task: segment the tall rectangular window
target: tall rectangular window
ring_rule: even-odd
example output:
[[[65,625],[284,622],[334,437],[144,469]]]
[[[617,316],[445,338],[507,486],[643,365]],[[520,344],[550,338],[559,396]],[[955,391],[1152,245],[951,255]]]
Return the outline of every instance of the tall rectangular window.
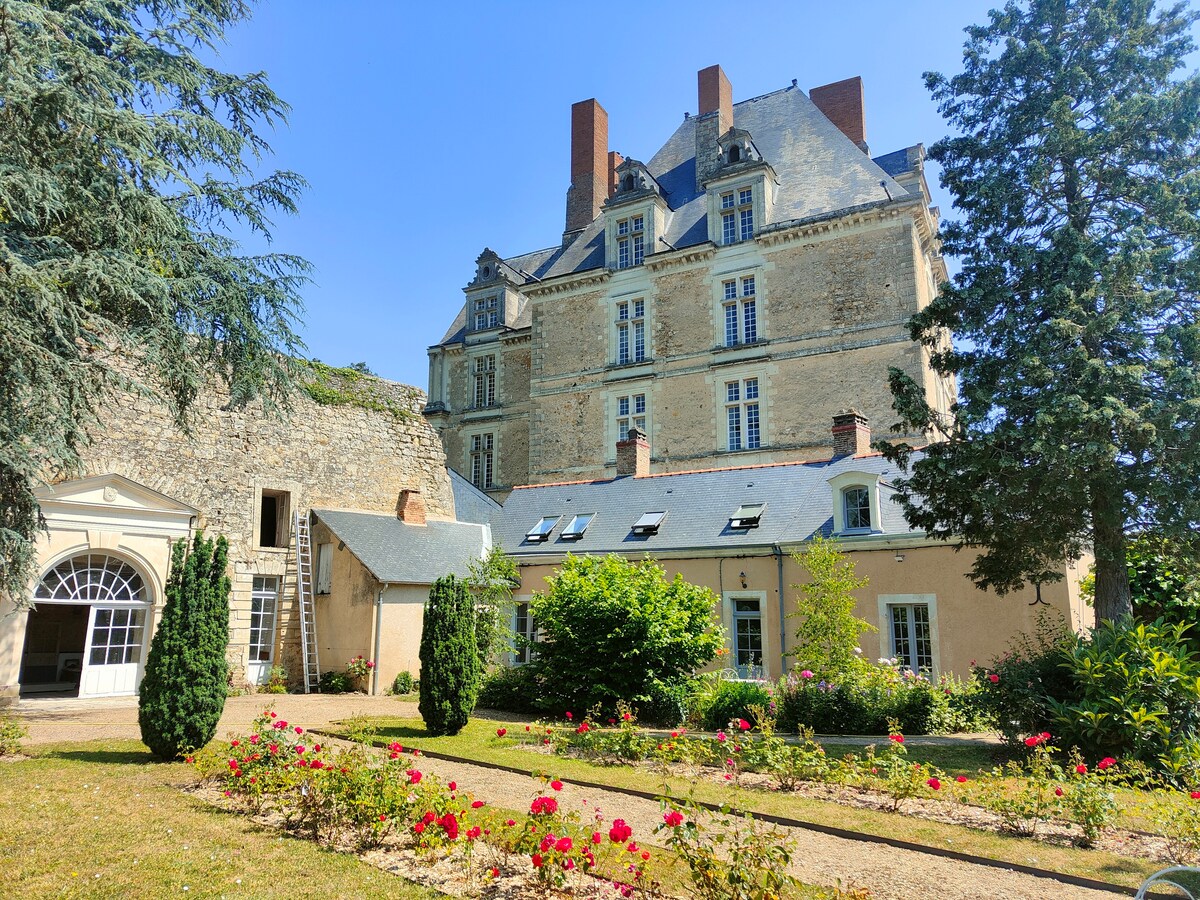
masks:
[[[252,585],[249,654],[249,662],[270,662],[273,656],[276,614],[279,584],[279,578],[268,576],[254,576]]]
[[[525,602],[515,604],[514,617],[514,643],[513,658],[515,664],[521,665],[529,662],[537,653],[529,645],[536,641],[536,625],[530,611],[530,604]]]
[[[898,660],[900,665],[908,668],[915,672],[933,671],[933,659],[929,608],[927,604],[889,605],[892,656]]]
[[[647,409],[646,397],[644,393],[623,396],[617,397],[617,417],[616,422],[619,441],[625,440],[631,427],[635,427],[644,434],[646,433]]]
[[[645,324],[645,301],[641,299],[630,301],[623,301],[616,304],[617,318],[616,324],[617,334],[617,364],[645,361],[646,356]]]
[[[757,378],[752,377],[736,381],[726,383],[727,449],[731,451],[760,448],[761,444],[760,404],[759,383]]]
[[[734,665],[740,677],[747,678],[761,676],[763,664],[763,635],[760,603],[759,599],[743,599],[733,598]]]
[[[498,296],[477,298],[473,301],[474,321],[474,330],[481,330],[498,327],[499,321],[499,300]]]
[[[474,407],[479,408],[490,407],[496,404],[496,357],[493,353],[475,358],[474,364]]]
[[[758,322],[756,300],[756,277],[751,275],[723,281],[724,343],[728,347],[757,342],[758,338]]]
[[[471,482],[477,487],[484,490],[492,488],[494,484],[494,435],[490,433],[472,435],[470,441]]]
[[[639,215],[622,220],[617,223],[617,268],[622,269],[644,263],[645,245],[644,217]]]
[[[315,591],[317,595],[326,595],[331,594],[333,559],[333,546],[330,542],[317,544]]]
[[[753,189],[748,187],[723,193],[720,197],[722,243],[726,245],[752,239],[754,234]]]

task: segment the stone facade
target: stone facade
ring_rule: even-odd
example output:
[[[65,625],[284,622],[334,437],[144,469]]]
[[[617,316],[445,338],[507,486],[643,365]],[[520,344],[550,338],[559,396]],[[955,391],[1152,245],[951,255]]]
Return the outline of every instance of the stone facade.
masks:
[[[373,378],[365,391],[356,388],[357,399],[322,406],[298,390],[287,412],[272,413],[257,402],[241,409],[230,408],[227,391],[210,388],[195,401],[188,434],[182,433],[164,407],[147,396],[124,396],[106,403],[89,446],[85,448],[82,476],[119,475],[196,510],[193,526],[228,537],[232,572],[230,656],[235,682],[246,679],[252,583],[256,575],[280,579],[273,662],[284,667],[294,683],[302,676],[291,513],[318,507],[346,508],[395,514],[402,491],[419,491],[430,519],[454,519],[453,496],[440,440],[420,413],[426,402],[422,390]],[[65,555],[103,547],[123,553],[141,526],[99,525],[56,534],[54,525],[40,548],[39,573]],[[23,614],[5,622],[6,664],[0,675],[12,694],[19,669],[24,627]],[[159,539],[162,549],[129,551],[126,556],[144,559],[156,614],[161,611],[161,585],[165,582],[166,538]],[[264,535],[264,493],[278,498],[273,506],[280,518],[273,535]],[[325,664],[336,669],[343,659]]]
[[[445,443],[448,464],[500,498],[516,485],[614,476],[617,442],[635,424],[649,437],[652,472],[819,458],[833,453],[828,423],[838,412],[853,407],[872,423],[877,439],[922,438],[888,431],[895,419],[887,371],[900,368],[922,385],[934,406],[944,410],[955,400],[954,384],[932,372],[926,352],[909,338],[906,322],[929,302],[946,274],[936,238],[937,211],[931,208],[920,146],[883,157],[886,172],[866,155],[860,79],[813,90],[811,103],[776,94],[733,106],[724,74],[713,66],[699,73],[700,114],[694,127],[695,196],[689,197],[678,158],[645,165],[626,159],[624,170],[642,172],[638,188],[614,185],[589,230],[571,219],[563,247],[505,260],[507,302],[518,304],[502,329],[473,329],[469,310],[430,352],[430,418]],[[812,179],[811,168],[828,167],[826,210],[790,218],[781,211],[787,179]],[[754,220],[753,235],[730,240],[721,225],[731,189]],[[477,357],[495,354],[500,387],[486,409],[478,407]],[[595,161],[597,182],[603,154],[593,130],[576,130],[572,177],[579,182],[579,157]],[[753,133],[738,128],[766,119],[762,128],[782,129],[773,158],[759,154]],[[642,256],[621,259],[620,240],[635,215],[646,236]],[[690,205],[707,204],[704,218],[684,230],[691,243],[669,243]],[[812,118],[807,146],[782,116],[789,111]],[[877,177],[879,200],[839,207],[871,194],[861,182]],[[779,103],[780,117],[745,108],[764,100]],[[467,289],[468,307],[480,283],[478,278]],[[858,178],[857,194],[839,185]],[[491,453],[489,468],[480,464],[480,453]],[[753,322],[743,306],[749,295]]]

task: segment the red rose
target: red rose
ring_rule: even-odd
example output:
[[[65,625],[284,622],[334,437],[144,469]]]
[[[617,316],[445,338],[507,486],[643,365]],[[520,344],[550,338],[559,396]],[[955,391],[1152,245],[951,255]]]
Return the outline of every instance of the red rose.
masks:
[[[1000,682],[1000,677],[997,673],[993,673],[988,675],[988,680],[994,684]]]
[[[1086,775],[1088,772],[1088,767],[1084,764],[1080,764],[1075,767],[1076,773],[1080,775]]]
[[[899,744],[904,744],[904,736],[898,733],[889,735],[889,740]]]
[[[670,827],[678,827],[682,824],[684,817],[679,811],[670,811],[672,812],[665,813],[663,817],[665,823]]]
[[[556,791],[561,791],[563,787],[563,783],[559,780],[556,779],[550,783],[551,788]]]
[[[507,731],[506,728],[498,728],[496,732],[498,737],[502,737],[506,735]]]
[[[932,777],[927,780],[926,784],[934,791],[940,790],[941,784],[940,780],[936,777]]]
[[[1056,787],[1055,792],[1055,796],[1061,797],[1065,794],[1061,787]]]
[[[560,852],[568,852],[573,849],[573,842],[571,837],[562,837],[554,845],[556,850]]]
[[[969,779],[964,775],[960,775],[956,777],[956,782],[961,784],[962,783],[966,783]]]
[[[485,804],[485,802],[481,800],[475,800],[471,805],[473,809],[477,809],[482,808]]]
[[[1097,763],[1097,768],[1100,770],[1104,770],[1116,764],[1116,760],[1111,757],[1106,757]]]
[[[455,781],[452,781],[447,784],[449,789],[452,792],[457,790],[457,785]]]
[[[538,853],[534,853],[531,858],[532,863],[535,868],[539,868],[543,866],[543,857]]]

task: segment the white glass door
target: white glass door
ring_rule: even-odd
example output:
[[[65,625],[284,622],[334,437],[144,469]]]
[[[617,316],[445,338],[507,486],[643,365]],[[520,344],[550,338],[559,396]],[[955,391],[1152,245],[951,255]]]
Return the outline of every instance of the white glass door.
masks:
[[[251,603],[250,637],[246,676],[250,684],[261,685],[268,681],[273,659],[276,613],[280,578],[267,576],[255,576],[253,580]]]
[[[90,610],[87,644],[84,651],[79,696],[101,696],[130,695],[135,693],[140,679],[144,655],[146,607],[116,606],[92,606]]]

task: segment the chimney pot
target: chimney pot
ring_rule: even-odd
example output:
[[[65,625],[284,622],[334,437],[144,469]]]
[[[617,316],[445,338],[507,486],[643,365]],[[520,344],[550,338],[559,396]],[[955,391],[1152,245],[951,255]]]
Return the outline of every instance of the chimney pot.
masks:
[[[626,439],[616,443],[617,458],[616,473],[618,477],[626,476],[643,477],[649,475],[650,449],[649,444],[643,432],[635,427],[628,431]]]
[[[810,100],[829,120],[864,152],[869,152],[865,137],[864,87],[860,75],[854,77],[811,89],[809,93]]]
[[[420,489],[412,488],[402,490],[399,495],[397,505],[397,518],[406,524],[422,526],[426,525],[426,509]]]
[[[871,452],[871,432],[867,418],[855,409],[851,408],[838,413],[833,418],[832,434],[833,454],[834,458],[865,455]]]

